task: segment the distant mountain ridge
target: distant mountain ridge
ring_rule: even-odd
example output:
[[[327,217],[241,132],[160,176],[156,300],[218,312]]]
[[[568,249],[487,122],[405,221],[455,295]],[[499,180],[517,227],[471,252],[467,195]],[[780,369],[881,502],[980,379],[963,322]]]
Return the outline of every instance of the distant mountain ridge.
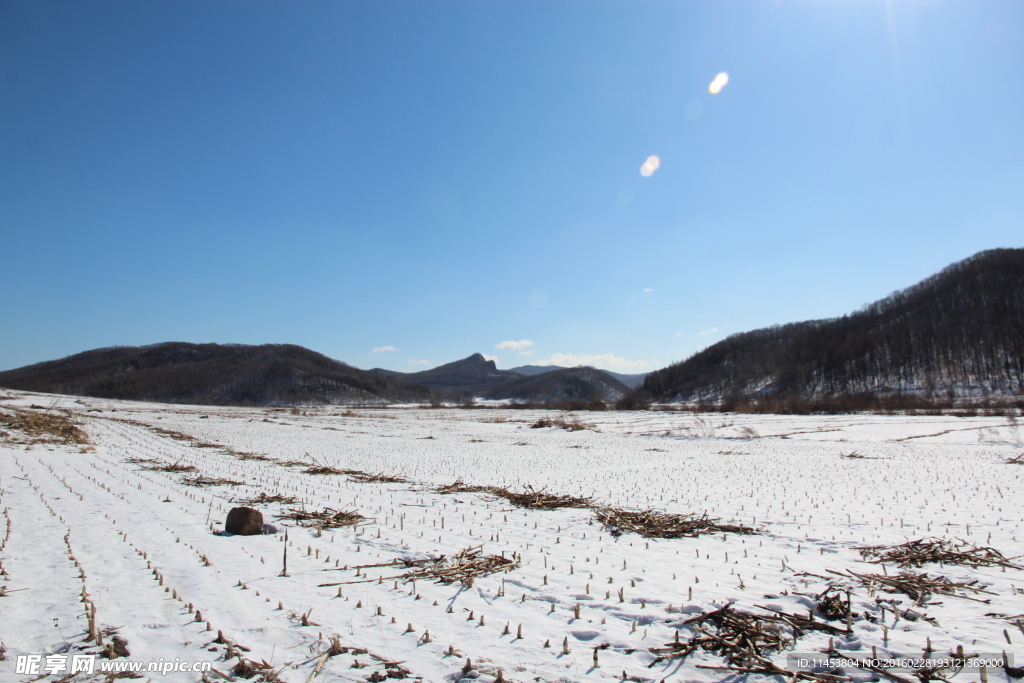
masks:
[[[683,361],[649,374],[643,383],[643,393],[656,400],[720,400],[792,395],[804,398],[864,394],[888,395],[906,393],[929,397],[940,395],[976,396],[1024,394],[1024,249],[996,249],[976,254],[907,289],[895,293],[852,314],[838,318],[781,325],[730,336]]]
[[[592,367],[558,368],[557,369],[532,375],[519,377],[493,387],[483,394],[484,398],[508,399],[537,402],[580,402],[617,401],[629,393],[629,388],[606,372]]]
[[[355,368],[299,346],[283,344],[253,346],[167,342],[143,347],[113,347],[88,351],[61,359],[36,364],[0,373],[0,385],[12,389],[133,400],[145,400],[175,403],[244,405],[281,405],[347,403],[380,403],[430,400],[431,390],[400,378],[388,377]]]
[[[492,399],[508,399],[533,402],[566,401],[616,401],[629,389],[609,373],[589,367],[577,368],[544,367],[541,373],[520,373],[514,370],[498,370],[494,361],[488,360],[481,354],[477,353],[463,359],[420,372],[408,373],[379,369],[371,370],[392,377],[399,377],[453,397],[478,397]]]
[[[509,371],[529,376],[565,369],[565,366],[549,365],[525,365],[509,369]],[[601,371],[611,376],[629,388],[633,388],[640,385],[649,373],[627,374],[619,373],[603,369]]]
[[[410,373],[405,373],[375,368],[371,372],[404,379],[428,388],[459,395],[481,395],[488,388],[502,382],[520,377],[517,373],[497,369],[495,362],[487,359],[480,353],[476,353],[464,359],[444,364],[428,370]]]

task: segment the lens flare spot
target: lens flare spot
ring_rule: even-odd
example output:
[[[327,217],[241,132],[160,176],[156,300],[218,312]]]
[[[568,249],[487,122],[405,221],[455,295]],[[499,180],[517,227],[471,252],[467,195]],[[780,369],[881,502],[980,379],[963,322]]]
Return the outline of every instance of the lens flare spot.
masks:
[[[728,74],[726,72],[718,73],[710,84],[709,83],[708,89],[711,94],[718,95],[728,82],[729,78]]]
[[[660,158],[655,155],[650,155],[645,161],[641,167],[640,172],[642,176],[647,177],[651,176],[660,166]]]

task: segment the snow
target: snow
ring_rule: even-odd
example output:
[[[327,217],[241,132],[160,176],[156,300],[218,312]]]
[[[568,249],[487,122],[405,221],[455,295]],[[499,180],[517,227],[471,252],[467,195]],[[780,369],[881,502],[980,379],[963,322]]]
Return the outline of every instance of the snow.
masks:
[[[321,681],[365,681],[391,660],[422,681],[458,681],[468,657],[479,680],[539,681],[718,681],[729,674],[696,666],[723,664],[712,652],[654,665],[650,649],[692,635],[683,618],[729,603],[754,612],[759,604],[804,614],[838,571],[879,572],[854,549],[860,545],[894,544],[921,537],[959,538],[1017,556],[1024,517],[1019,495],[1024,467],[1004,463],[1020,451],[1019,434],[1005,417],[696,415],[674,412],[578,413],[587,430],[530,429],[546,412],[525,410],[319,407],[301,411],[166,405],[5,392],[0,406],[52,405],[75,412],[94,446],[0,444],[0,538],[9,518],[11,534],[0,554],[7,594],[0,598],[0,638],[7,649],[0,680],[29,680],[14,673],[16,655],[90,651],[81,589],[97,607],[97,621],[127,639],[131,659],[208,661],[225,674],[236,664],[216,634],[247,648],[246,659],[271,663],[284,682]],[[1024,571],[928,565],[922,571],[986,584],[988,603],[941,595],[920,610],[932,620],[897,620],[858,584],[853,589],[854,612],[872,614],[877,623],[858,618],[837,647],[860,651],[921,653],[928,638],[936,651],[1015,652],[1024,634],[1007,618],[1024,613]],[[603,505],[702,514],[765,529],[760,535],[662,539],[610,535],[586,509],[524,510],[488,494],[438,495],[433,488],[461,479],[470,484],[542,488],[551,493],[591,496]],[[261,492],[299,496],[307,509],[356,509],[372,522],[318,534],[275,516],[289,506],[261,505],[265,519],[283,532],[251,538],[219,534],[231,502]],[[363,569],[371,582],[327,585],[358,580],[350,567],[452,554],[480,543],[486,553],[522,557],[518,568],[464,585],[393,579],[405,569]],[[408,484],[365,484],[337,475],[310,475],[275,462],[305,459],[330,466],[405,477]],[[188,487],[180,474],[147,470],[127,458],[194,465],[201,475],[243,481],[242,486]],[[816,632],[800,639],[795,651],[814,652],[827,646],[828,637]],[[368,651],[322,658],[333,635],[345,646]],[[199,680],[199,674],[172,673],[153,680]],[[281,575],[285,530],[288,535],[288,577]],[[593,647],[607,643],[598,668],[593,667]],[[260,453],[273,460],[242,460],[236,452]],[[905,595],[878,592],[878,597],[910,603]],[[952,680],[972,681],[978,674],[964,671]],[[149,427],[190,435],[179,440]],[[1004,681],[1002,671],[989,671],[989,681]]]

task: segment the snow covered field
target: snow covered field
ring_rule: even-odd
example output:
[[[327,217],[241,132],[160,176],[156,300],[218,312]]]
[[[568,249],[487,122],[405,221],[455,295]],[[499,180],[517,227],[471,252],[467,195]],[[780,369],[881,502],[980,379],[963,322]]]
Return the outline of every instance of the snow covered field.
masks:
[[[897,653],[921,656],[929,641],[936,656],[955,652],[1024,655],[1024,570],[931,563],[915,570],[867,563],[855,548],[926,538],[959,539],[1013,556],[1024,553],[1023,467],[1004,462],[1021,452],[1018,433],[1005,417],[691,415],[671,412],[580,413],[587,430],[530,427],[557,414],[539,411],[314,408],[299,415],[280,410],[160,405],[1,392],[0,405],[73,410],[92,445],[32,444],[13,430],[0,444],[0,640],[6,649],[0,680],[21,681],[37,677],[14,673],[17,655],[96,652],[85,614],[95,606],[96,626],[125,640],[130,661],[212,662],[209,680],[221,680],[243,660],[273,665],[265,674],[290,682],[383,680],[388,676],[441,682],[466,676],[484,681],[708,681],[765,677],[724,671],[722,655],[704,651],[651,664],[677,637],[684,643],[699,634],[686,620],[733,602],[737,611],[768,615],[772,609],[806,616],[830,584],[852,594],[852,620],[826,621],[819,609],[811,617],[843,633],[807,629],[787,651],[807,654],[833,647],[856,657]],[[609,533],[588,509],[530,510],[488,493],[439,494],[433,489],[460,479],[467,484],[590,497],[600,506],[707,515],[762,532],[668,539]],[[484,553],[519,560],[515,569],[478,578],[470,585],[395,578],[411,570],[404,565],[361,567],[447,555],[480,544]],[[932,596],[919,606],[907,595],[866,586],[848,573],[897,575],[901,571],[925,572],[986,591]],[[296,496],[296,503],[256,505],[280,533],[234,537],[219,532],[232,503],[262,493]],[[275,516],[300,507],[354,510],[370,519],[359,525],[316,532]],[[308,475],[298,461],[403,478],[409,483],[362,483],[344,475]],[[183,479],[200,476],[242,482],[238,485],[190,486]],[[200,680],[201,673],[145,674],[153,680]],[[870,681],[873,673],[847,668],[845,676]],[[964,670],[951,680],[976,681],[981,672]],[[1010,680],[1001,669],[989,669],[987,681]],[[195,471],[167,472],[152,468],[175,464]],[[286,532],[288,576],[281,576]],[[771,659],[787,668],[784,650]]]

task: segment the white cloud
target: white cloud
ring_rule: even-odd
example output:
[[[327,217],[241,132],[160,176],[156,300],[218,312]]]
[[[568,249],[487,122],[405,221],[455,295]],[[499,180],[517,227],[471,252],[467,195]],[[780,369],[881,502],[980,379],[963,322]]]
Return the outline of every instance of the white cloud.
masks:
[[[394,351],[398,350],[394,347],[389,345],[388,346],[374,347],[372,352],[375,353]]]
[[[490,361],[494,361],[496,364],[499,360],[499,357],[481,353],[484,359]]]
[[[624,372],[641,372],[651,365],[652,361],[637,360],[633,361],[618,357],[611,353],[599,354],[588,354],[584,353],[574,354],[555,353],[548,359],[535,362],[538,366],[553,365],[565,367],[586,366],[592,366],[603,369]]]
[[[654,289],[652,288],[645,288],[643,291],[646,293],[650,293],[654,292]]]
[[[702,335],[706,335],[715,333],[719,332],[718,328],[711,328],[710,330],[702,331],[698,334]]]
[[[418,365],[429,366],[430,362],[426,360],[409,359],[407,363],[414,365]]]
[[[496,345],[495,348],[499,350],[507,349],[517,351],[521,351],[530,347],[534,346],[534,342],[524,339],[517,341],[504,341]]]

